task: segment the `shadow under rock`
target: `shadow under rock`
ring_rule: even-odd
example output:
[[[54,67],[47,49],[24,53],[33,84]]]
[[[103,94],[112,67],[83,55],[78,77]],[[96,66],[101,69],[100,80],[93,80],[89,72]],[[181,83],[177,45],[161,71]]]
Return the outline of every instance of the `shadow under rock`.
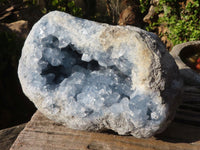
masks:
[[[158,140],[161,140],[174,143],[189,143],[196,142],[200,140],[200,88],[198,88],[194,86],[192,86],[184,88],[184,91],[182,99],[182,103],[179,107],[175,116],[175,118],[165,131],[155,136]]]
[[[175,119],[168,127],[165,131],[160,134],[159,134],[155,136],[157,140],[160,140],[173,143],[190,143],[195,142],[200,140],[200,125],[199,127],[195,126],[188,125],[180,123]]]

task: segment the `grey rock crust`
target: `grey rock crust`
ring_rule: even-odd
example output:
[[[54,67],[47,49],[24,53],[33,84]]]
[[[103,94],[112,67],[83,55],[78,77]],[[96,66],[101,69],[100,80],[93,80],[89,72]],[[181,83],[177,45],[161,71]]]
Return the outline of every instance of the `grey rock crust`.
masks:
[[[102,131],[110,129],[121,135],[132,135],[139,138],[144,137],[149,137],[162,131],[172,119],[179,102],[178,98],[181,92],[182,83],[179,77],[178,69],[174,61],[156,35],[145,31],[135,27],[127,26],[113,26],[106,24],[102,24],[74,17],[68,14],[61,12],[55,11],[49,13],[40,19],[33,27],[25,42],[19,63],[18,72],[19,78],[24,92],[27,96],[44,115],[53,120],[74,129],[94,131]]]
[[[200,49],[200,41],[190,41],[185,43],[179,44],[173,47],[172,51],[170,52],[173,57],[174,57],[176,64],[177,64],[180,71],[180,74],[186,84],[193,85],[200,85],[200,74],[198,73],[193,70],[183,62],[180,56],[183,51],[185,51],[185,53],[191,53],[193,51],[199,51]]]

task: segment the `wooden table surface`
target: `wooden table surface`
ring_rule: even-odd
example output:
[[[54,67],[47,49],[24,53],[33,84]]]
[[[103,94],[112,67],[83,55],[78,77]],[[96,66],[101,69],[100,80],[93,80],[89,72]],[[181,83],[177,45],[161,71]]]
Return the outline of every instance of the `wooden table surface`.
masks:
[[[183,102],[177,111],[177,113],[174,120],[164,132],[151,138],[145,139],[138,139],[131,136],[123,136],[115,135],[111,133],[99,133],[83,131],[76,130],[70,129],[66,127],[56,123],[48,119],[42,114],[38,111],[34,114],[31,120],[24,129],[19,135],[17,139],[12,146],[10,150],[200,150],[200,87],[185,87],[184,93],[182,98]]]
[[[22,124],[20,125],[19,125],[8,128],[0,130],[0,150],[9,150],[12,145],[16,139],[18,135],[24,128],[26,124]]]

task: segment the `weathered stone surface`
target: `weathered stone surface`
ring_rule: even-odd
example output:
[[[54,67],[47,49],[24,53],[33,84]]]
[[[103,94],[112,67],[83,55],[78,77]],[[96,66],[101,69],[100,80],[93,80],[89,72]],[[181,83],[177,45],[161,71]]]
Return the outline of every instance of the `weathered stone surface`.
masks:
[[[18,74],[24,92],[40,111],[49,118],[55,121],[66,125],[71,128],[84,130],[99,131],[110,129],[122,135],[132,135],[136,137],[148,137],[163,130],[173,117],[176,108],[179,102],[177,98],[179,96],[182,83],[179,78],[178,70],[174,61],[156,35],[134,27],[127,26],[123,27],[119,26],[111,26],[77,18],[65,13],[54,11],[41,18],[33,27],[24,45],[21,58],[19,63]]]
[[[15,127],[8,128],[1,130],[0,131],[0,150],[9,150],[12,145],[19,134],[24,128],[26,124],[20,124],[22,125],[13,126]]]
[[[186,84],[193,85],[200,85],[200,73],[198,73],[192,69],[183,61],[183,57],[186,57],[191,55],[192,54],[198,53],[200,50],[200,41],[190,41],[185,43],[179,44],[173,47],[172,51],[170,52],[172,56],[173,56],[180,71],[180,74]]]

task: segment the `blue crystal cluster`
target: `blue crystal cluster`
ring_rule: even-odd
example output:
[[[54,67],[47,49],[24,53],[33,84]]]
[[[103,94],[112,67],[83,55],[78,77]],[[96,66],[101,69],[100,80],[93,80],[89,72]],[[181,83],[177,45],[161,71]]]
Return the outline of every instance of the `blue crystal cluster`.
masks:
[[[144,60],[136,58],[140,57],[138,50],[141,46],[136,41],[125,41],[122,35],[120,43],[116,31],[127,31],[131,32],[128,38],[146,39],[139,34],[150,36],[155,43],[155,37],[145,31],[132,27],[115,27],[104,24],[100,24],[90,21],[75,18],[67,14],[55,11],[50,13],[42,18],[39,22],[35,24],[25,43],[19,65],[18,73],[24,92],[40,111],[50,118],[67,126],[75,129],[100,131],[110,129],[122,135],[133,135],[137,137],[148,137],[163,129],[170,116],[174,111],[170,112],[168,102],[160,95],[165,89],[161,91],[153,87],[156,76],[162,84],[155,83],[159,86],[165,88],[167,78],[161,79],[160,74],[165,73],[167,69],[173,68],[177,69],[174,62],[168,53],[163,50],[161,45],[161,50],[155,49],[148,58],[158,57],[158,63],[161,63],[161,55],[165,55],[172,64],[162,70],[162,66],[157,67],[158,73],[151,77],[151,70],[155,72],[151,67],[143,68],[137,65],[139,59],[142,65]],[[173,82],[174,86],[173,89],[175,93],[173,98],[176,96],[181,85],[175,71]],[[106,36],[101,33],[109,28],[111,42],[107,41]],[[148,73],[148,76],[140,81],[139,77],[144,75]],[[151,44],[155,47],[154,43],[148,43],[144,50],[148,49]],[[146,85],[147,80],[152,84]],[[142,46],[145,40],[141,40]],[[140,73],[140,69],[145,73]]]

